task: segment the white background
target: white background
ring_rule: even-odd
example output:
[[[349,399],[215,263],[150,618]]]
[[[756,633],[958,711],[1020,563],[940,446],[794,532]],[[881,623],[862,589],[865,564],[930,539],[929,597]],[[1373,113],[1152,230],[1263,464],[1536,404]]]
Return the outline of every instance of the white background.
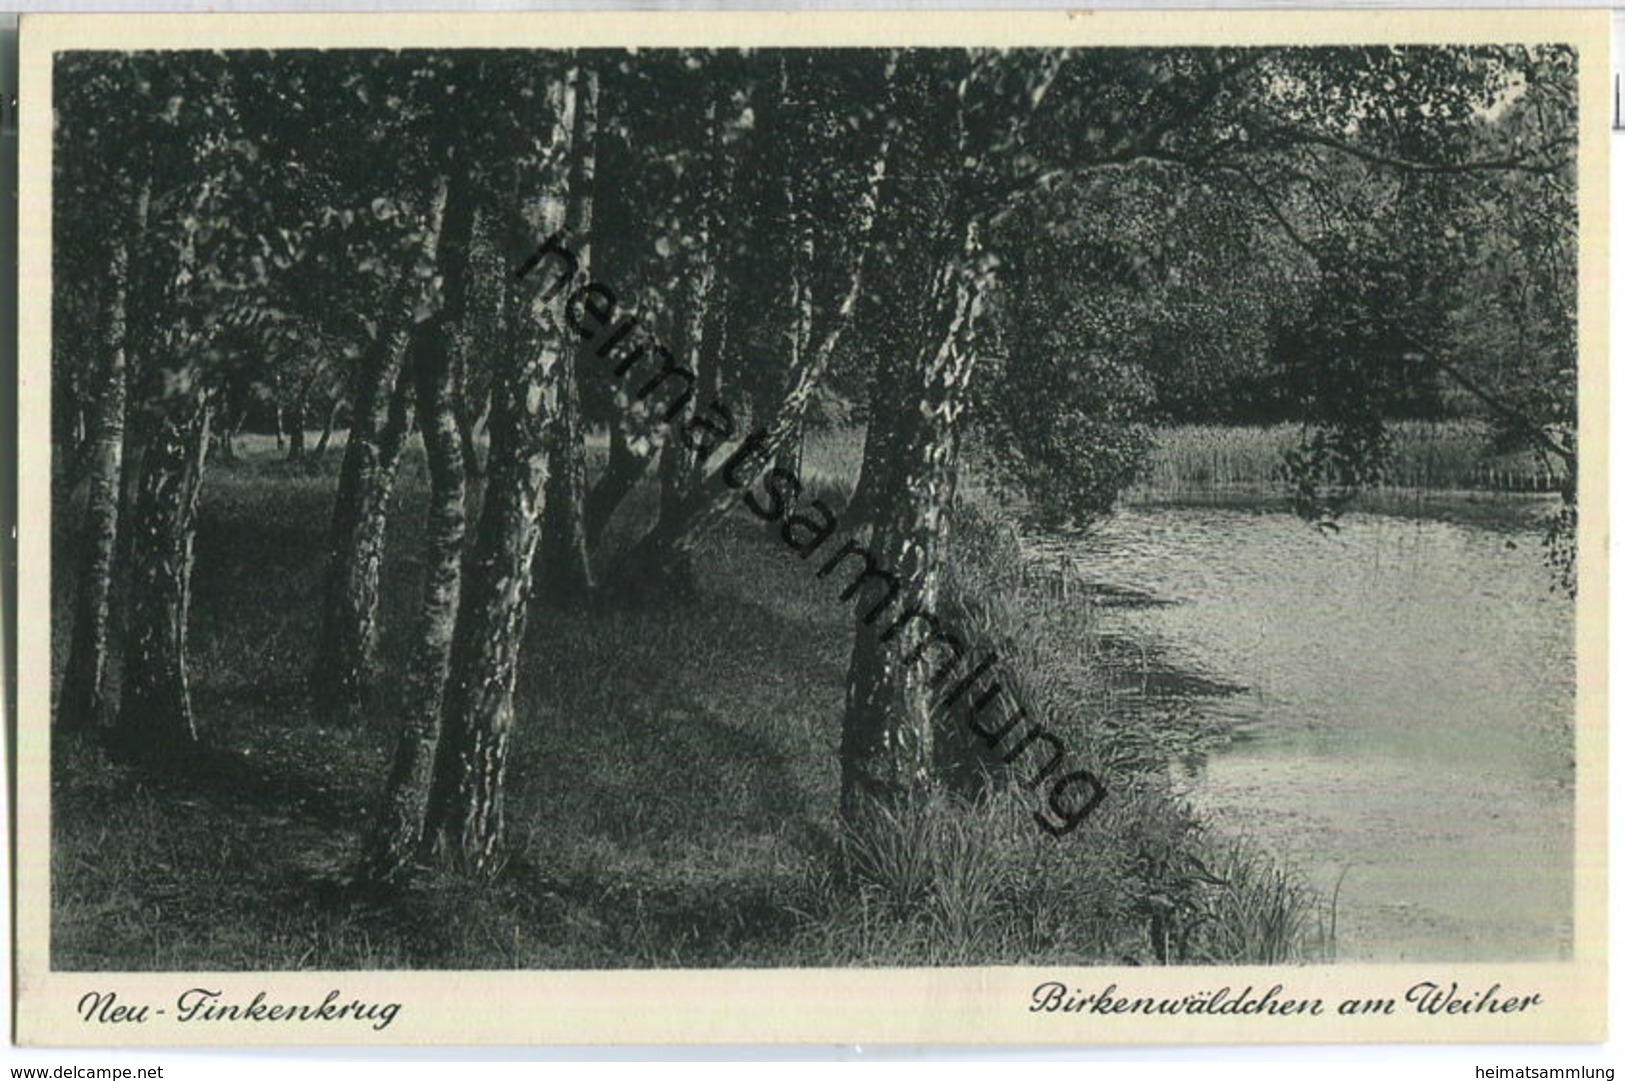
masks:
[[[662,1077],[757,1077],[765,1067],[782,1080],[829,1072],[833,1063],[865,1059],[937,1081],[1027,1074],[1034,1080],[1201,1078],[1205,1081],[1384,1081],[1414,1078],[1474,1079],[1476,1067],[1613,1067],[1619,1081],[1625,1081],[1625,992],[1619,960],[1625,922],[1618,905],[1611,906],[1610,1041],[1602,1045],[1280,1047],[1165,1049],[893,1047],[889,1046],[532,1048],[445,1048],[414,1050],[141,1051],[39,1050],[0,1046],[0,1081],[9,1081],[11,1067],[162,1067],[165,1081],[240,1078],[244,1081],[305,1081],[393,1079],[583,1077],[658,1072]],[[551,4],[491,0],[469,5],[430,0],[355,0],[324,3],[101,0],[85,4],[20,0],[18,11],[343,11],[483,9],[715,10],[1060,8],[1082,4],[956,0],[882,3],[735,0],[701,4],[655,0],[567,0]],[[1616,679],[1625,672],[1625,571],[1620,570],[1621,541],[1610,535],[1610,672]],[[1625,369],[1625,278],[1616,258],[1609,291],[1613,322],[1610,393],[1615,417],[1625,417],[1620,375]],[[1611,252],[1625,252],[1625,130],[1613,133]],[[1430,3],[1314,4],[1318,7],[1611,7],[1583,0],[1481,5],[1437,0]],[[1625,733],[1617,722],[1625,713],[1617,688],[1610,702],[1610,778],[1624,777]],[[10,1007],[10,906],[0,907],[1,995]],[[1625,466],[1617,438],[1610,441],[1611,505],[1625,506]],[[1186,8],[1192,3],[1089,0],[1092,8]],[[1614,13],[1615,71],[1625,64],[1625,8]],[[0,379],[14,384],[15,340],[0,342]],[[0,91],[15,88],[14,50],[0,59]],[[1610,837],[1617,840],[1625,824],[1617,792],[1610,811]],[[1238,3],[1232,0],[1209,7],[1300,7],[1287,2]],[[0,14],[0,36],[14,43],[15,18]],[[10,823],[0,838],[0,863],[9,868]],[[1618,841],[1610,851],[1610,881],[1619,882]],[[6,289],[14,288],[15,269],[0,273]]]

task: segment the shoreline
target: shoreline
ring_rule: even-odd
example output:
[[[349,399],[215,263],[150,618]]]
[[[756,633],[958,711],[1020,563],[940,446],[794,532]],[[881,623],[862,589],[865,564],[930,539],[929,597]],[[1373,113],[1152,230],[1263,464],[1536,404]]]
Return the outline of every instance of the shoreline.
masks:
[[[1129,506],[1130,515],[1149,513],[1164,561],[1151,563],[1133,523],[1119,536],[1072,542],[1084,551],[1071,571],[1084,581],[1129,592],[1135,602],[1097,604],[1103,637],[1160,642],[1168,656],[1153,653],[1147,714],[1205,717],[1231,737],[1208,745],[1181,785],[1200,819],[1226,835],[1247,837],[1302,873],[1324,896],[1339,893],[1337,955],[1345,961],[1555,959],[1571,949],[1572,930],[1561,923],[1574,885],[1562,868],[1573,827],[1572,705],[1560,705],[1561,670],[1535,659],[1566,648],[1560,609],[1545,616],[1544,561],[1525,538],[1539,499],[1497,496],[1464,504],[1488,517],[1443,513],[1463,504],[1411,496],[1404,505],[1433,513],[1384,516],[1362,507],[1321,558],[1295,559],[1294,530],[1314,531],[1290,518],[1290,511],[1234,491],[1195,501],[1166,500]],[[1484,879],[1499,850],[1516,852],[1530,879],[1470,902],[1458,883]],[[1247,686],[1222,694],[1160,675],[1162,668],[1192,670]],[[1509,786],[1536,789],[1515,810],[1504,805]],[[1463,582],[1522,583],[1491,596]],[[1509,635],[1526,645],[1511,656],[1494,644]],[[1448,865],[1458,873],[1437,881],[1426,868]],[[1306,598],[1294,608],[1281,608],[1281,596]],[[1224,628],[1246,628],[1243,642]],[[1181,509],[1191,513],[1178,537]]]
[[[1536,528],[1541,517],[1561,506],[1560,497],[1554,493],[1530,493],[1454,488],[1433,489],[1393,487],[1362,493],[1351,505],[1344,516],[1368,515],[1474,524],[1488,528]],[[1248,483],[1174,489],[1146,487],[1133,488],[1124,493],[1120,505],[1134,508],[1191,507],[1251,509],[1266,513],[1293,514],[1291,506],[1278,487],[1270,488]]]

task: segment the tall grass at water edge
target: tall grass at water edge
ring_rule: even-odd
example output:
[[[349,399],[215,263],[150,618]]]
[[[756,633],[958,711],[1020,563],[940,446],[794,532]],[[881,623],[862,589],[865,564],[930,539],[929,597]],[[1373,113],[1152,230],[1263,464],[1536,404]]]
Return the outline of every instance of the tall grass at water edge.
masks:
[[[1530,493],[1557,492],[1562,479],[1553,462],[1534,450],[1493,454],[1485,427],[1477,422],[1459,420],[1434,422],[1402,421],[1388,425],[1393,441],[1391,457],[1384,471],[1383,487],[1404,489]],[[1275,494],[1283,490],[1281,475],[1283,453],[1298,446],[1301,430],[1298,426],[1242,427],[1192,425],[1159,429],[1155,434],[1155,447],[1145,473],[1129,497],[1175,496],[1190,491],[1226,489]]]

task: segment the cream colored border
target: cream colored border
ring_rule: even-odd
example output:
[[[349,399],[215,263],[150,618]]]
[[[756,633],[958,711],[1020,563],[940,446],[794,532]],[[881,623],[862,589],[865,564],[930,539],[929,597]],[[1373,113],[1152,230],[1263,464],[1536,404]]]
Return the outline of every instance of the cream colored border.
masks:
[[[1606,324],[1607,162],[1609,15],[1606,11],[1383,12],[778,13],[40,16],[22,17],[20,507],[20,708],[16,841],[16,1036],[25,1044],[164,1045],[693,1042],[1194,1043],[1405,1041],[1600,1041],[1605,1030]],[[486,46],[550,48],[579,45],[1021,45],[1551,42],[1575,42],[1582,63],[1581,498],[1575,957],[1570,963],[1487,965],[1436,964],[1265,969],[1119,969],[763,970],[485,973],[63,974],[49,972],[49,457],[51,53],[59,49]],[[1279,981],[1292,998],[1402,997],[1405,988],[1424,980],[1542,995],[1543,1006],[1521,1014],[1453,1017],[1105,1018],[1027,1012],[1033,986],[1052,978],[1089,991],[1115,983],[1124,995],[1176,995],[1223,986],[1265,988]],[[243,1002],[262,989],[276,1002],[319,1002],[330,989],[366,1000],[404,1003],[401,1013],[383,1033],[352,1024],[201,1023],[85,1024],[74,1009],[85,992],[115,990],[122,1001],[172,1008],[178,992],[201,985]]]

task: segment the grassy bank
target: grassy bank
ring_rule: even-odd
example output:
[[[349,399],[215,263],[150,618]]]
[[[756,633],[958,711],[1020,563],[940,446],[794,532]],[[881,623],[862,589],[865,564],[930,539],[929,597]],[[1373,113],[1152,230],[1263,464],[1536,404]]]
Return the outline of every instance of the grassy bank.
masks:
[[[957,521],[952,574],[978,639],[995,643],[1024,682],[1023,699],[1047,702],[1084,758],[1098,763],[1112,792],[1097,814],[1064,840],[1040,832],[1022,791],[970,804],[946,797],[859,838],[837,822],[837,746],[850,632],[837,590],[742,517],[728,522],[699,555],[700,597],[632,611],[610,607],[533,618],[523,659],[506,811],[512,848],[500,874],[480,885],[428,876],[389,901],[354,895],[345,882],[383,777],[397,715],[387,689],[363,725],[340,729],[315,723],[303,692],[333,477],[285,467],[266,446],[250,445],[241,463],[212,468],[200,507],[191,669],[206,754],[163,776],[113,765],[92,741],[61,740],[53,763],[53,966],[67,970],[185,970],[1121,962],[1268,962],[1325,955],[1324,908],[1292,875],[1231,840],[1210,836],[1171,790],[1161,763],[1175,742],[1205,738],[1196,729],[1164,730],[1120,708],[1109,649],[1064,586],[1022,567],[1010,532],[971,511]],[[420,458],[405,467],[385,565],[383,663],[400,671],[419,589],[423,486]],[[75,541],[64,531],[56,537],[54,663],[66,649]],[[812,447],[806,475],[834,499],[845,489],[850,446]],[[64,507],[58,529],[78,520]]]

